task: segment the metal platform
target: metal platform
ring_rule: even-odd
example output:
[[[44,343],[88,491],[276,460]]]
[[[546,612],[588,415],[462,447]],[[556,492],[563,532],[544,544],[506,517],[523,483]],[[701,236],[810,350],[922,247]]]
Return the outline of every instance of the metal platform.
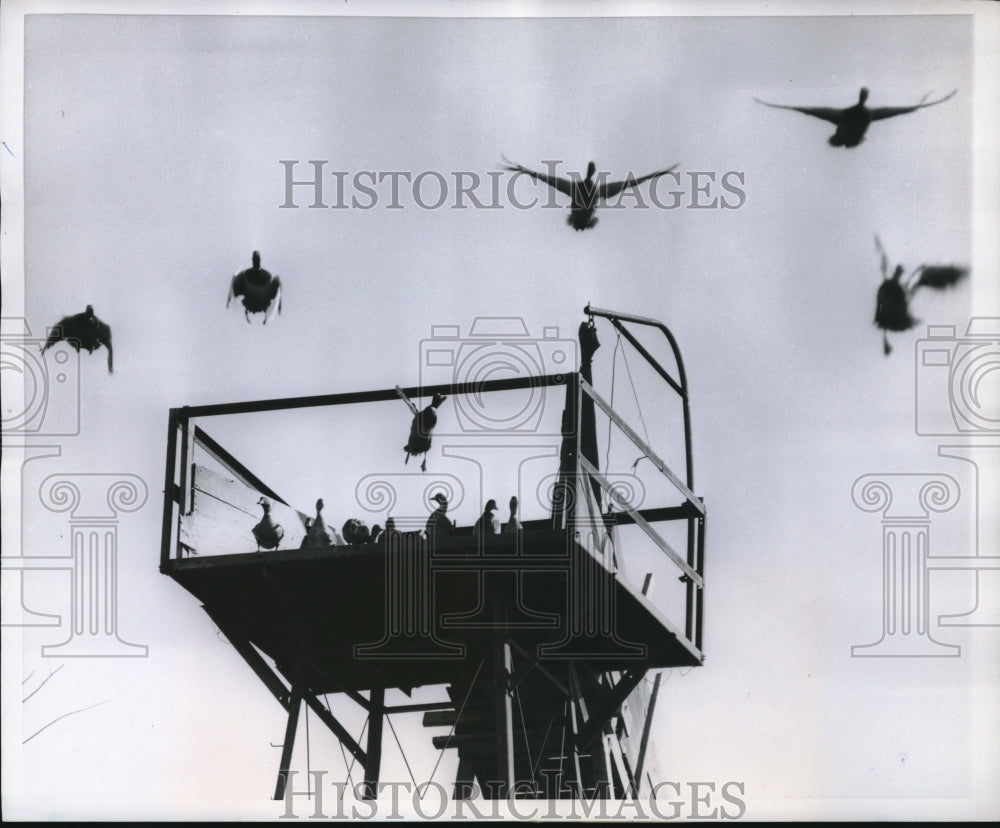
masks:
[[[163,571],[197,598],[231,641],[236,638],[252,644],[273,660],[290,680],[293,675],[319,693],[449,683],[491,638],[494,619],[486,611],[502,595],[508,596],[506,625],[525,650],[539,653],[541,663],[571,658],[593,662],[594,669],[629,669],[641,663],[648,669],[701,664],[699,649],[661,615],[652,603],[608,570],[568,533],[527,526],[519,538],[499,536],[480,554],[469,554],[476,541],[469,535],[438,542],[433,550],[405,541],[302,550],[298,549],[170,560]],[[583,591],[593,600],[585,605],[574,592]]]
[[[377,796],[383,719],[391,713],[425,711],[427,727],[451,724],[451,734],[433,739],[435,748],[460,752],[455,796],[466,796],[473,782],[498,784],[490,795],[506,796],[517,781],[532,780],[521,796],[572,795],[573,789],[619,796],[640,789],[658,680],[642,682],[651,670],[702,665],[705,505],[694,493],[686,377],[675,340],[659,322],[587,307],[591,321],[580,326],[583,363],[576,373],[404,389],[409,397],[479,395],[521,389],[554,389],[565,394],[551,513],[546,520],[525,520],[517,532],[481,538],[460,526],[448,538],[412,531],[385,533],[375,543],[300,546],[306,520],[199,426],[206,418],[324,406],[361,405],[395,399],[396,389],[172,409],[168,426],[160,571],[191,593],[289,715],[275,797],[283,797],[302,702],[316,714],[363,767],[367,797]],[[682,403],[684,470],[677,473],[593,387],[590,360],[598,345],[592,317],[605,316]],[[597,463],[597,417],[649,461],[652,474],[676,496],[671,502],[639,508],[622,499]],[[653,547],[667,572],[659,591],[677,596],[671,612],[651,592],[652,576],[627,577],[619,535],[627,527]],[[246,522],[261,495],[270,498],[288,530],[283,540],[288,548],[254,552]],[[327,695],[354,702],[368,713],[367,744],[358,744],[320,699]],[[657,327],[666,337],[677,365],[677,377],[664,370],[626,325]],[[449,701],[386,707],[385,690],[444,684]],[[561,782],[555,792],[541,790],[542,756],[556,755]],[[191,461],[197,446],[231,477],[221,476]],[[683,546],[676,550],[657,526],[680,526]],[[553,727],[562,732],[560,746],[549,745]],[[517,698],[521,724],[515,726],[512,703]]]

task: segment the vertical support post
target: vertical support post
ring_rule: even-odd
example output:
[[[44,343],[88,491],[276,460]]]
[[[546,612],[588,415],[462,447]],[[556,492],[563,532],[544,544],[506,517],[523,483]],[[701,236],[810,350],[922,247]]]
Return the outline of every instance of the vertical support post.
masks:
[[[454,799],[459,800],[470,799],[474,797],[474,766],[471,758],[466,750],[459,748],[459,762],[456,774],[456,779],[454,789]]]
[[[687,639],[693,641],[697,630],[697,624],[696,620],[698,595],[696,584],[689,579],[685,579],[686,592],[686,600],[685,635]],[[689,517],[685,520],[686,528],[686,534],[687,562],[690,567],[697,572],[698,568],[697,556],[698,552],[697,543],[697,537],[700,527],[700,520],[695,517]]]
[[[620,786],[615,786],[615,777],[612,767],[612,741],[616,738],[613,733],[607,733],[602,735],[601,744],[601,748],[603,752],[604,762],[603,768],[606,785],[604,789],[604,793],[608,798],[619,799],[623,798],[621,793],[624,789],[626,783],[624,778],[620,779]]]
[[[364,788],[363,798],[373,800],[377,798],[380,770],[383,727],[385,712],[384,700],[385,696],[385,688],[372,688],[370,695],[369,725],[365,767]]]
[[[293,684],[288,707],[288,718],[280,762],[279,771],[274,798],[276,800],[283,800],[288,776],[290,768],[296,730],[301,706],[302,696],[301,688]]]
[[[702,647],[704,606],[705,589],[703,581],[702,587],[695,590],[696,603],[694,641],[696,647],[701,651]],[[705,519],[702,517],[697,519],[697,563],[695,567],[696,572],[704,579],[704,553],[705,531]]]
[[[686,579],[686,621],[685,634],[688,639],[694,642],[696,647],[701,648],[701,628],[703,612],[702,605],[704,590],[698,588],[694,582]],[[688,548],[688,564],[696,572],[703,577],[704,557],[704,538],[705,522],[703,516],[687,518]]]
[[[191,436],[189,429],[189,419],[184,415],[180,420],[181,438],[179,472],[179,489],[177,493],[177,498],[180,515],[185,515],[189,508],[189,464]]]
[[[560,450],[560,463],[559,474],[552,497],[552,528],[557,531],[566,529],[570,519],[570,506],[577,475],[579,471],[579,417],[580,393],[579,374],[573,373],[566,376],[566,385],[565,406],[562,417],[562,438]]]
[[[161,546],[161,558],[160,563],[161,569],[166,566],[171,556],[171,542],[173,535],[173,507],[175,500],[174,479],[175,473],[178,414],[177,409],[171,409],[168,418],[168,426],[164,488],[164,501]]]
[[[573,764],[573,771],[575,775],[575,780],[578,788],[577,793],[580,797],[584,795],[583,786],[583,781],[580,762],[580,753],[578,737],[580,728],[577,718],[577,701],[581,700],[579,696],[571,695],[568,699],[571,739],[570,744],[572,752]]]
[[[494,718],[496,729],[496,767],[500,789],[491,795],[505,799],[515,782],[514,765],[513,721],[511,697],[509,690],[509,678],[512,671],[511,651],[507,638],[507,631],[502,610],[496,612],[497,624],[494,635]]]
[[[600,469],[597,440],[595,403],[591,395],[583,395],[581,383],[577,382],[577,427],[578,455],[586,458],[595,468]],[[596,351],[600,346],[593,318],[580,324],[578,335],[581,351],[581,362],[579,376],[589,384],[593,384],[592,360]],[[602,490],[599,483],[588,475],[587,483],[591,488],[598,505],[596,514],[600,515],[603,510]]]

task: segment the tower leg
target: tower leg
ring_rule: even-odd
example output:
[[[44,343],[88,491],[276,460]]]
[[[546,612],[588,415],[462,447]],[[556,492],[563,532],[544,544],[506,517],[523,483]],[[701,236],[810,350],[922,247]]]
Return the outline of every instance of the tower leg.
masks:
[[[501,610],[496,613],[497,626],[494,641],[494,712],[496,728],[496,766],[499,789],[492,795],[498,798],[506,798],[515,781],[514,776],[514,753],[512,704],[508,684],[512,666],[510,645],[507,641],[507,629],[501,625],[505,614]]]
[[[288,709],[289,714],[287,723],[274,799],[283,800],[287,782],[287,778],[290,767],[295,735],[301,706],[302,694],[298,687],[292,686]]]
[[[384,688],[372,688],[370,695],[370,715],[365,766],[364,789],[363,798],[373,800],[377,798],[380,767],[384,715],[384,702],[385,692]]]

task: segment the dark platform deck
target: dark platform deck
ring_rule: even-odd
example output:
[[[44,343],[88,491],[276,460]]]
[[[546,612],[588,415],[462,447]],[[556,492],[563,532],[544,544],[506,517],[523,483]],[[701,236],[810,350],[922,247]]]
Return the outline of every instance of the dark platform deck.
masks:
[[[703,657],[695,645],[669,623],[646,597],[609,571],[570,534],[546,529],[522,532],[521,536],[498,536],[481,550],[469,534],[436,543],[432,551],[426,543],[386,543],[170,559],[160,568],[197,598],[230,640],[243,638],[271,658],[284,676],[319,693],[449,683],[472,668],[493,645],[498,624],[523,652],[561,673],[558,663],[592,664],[594,671],[647,669],[699,665]]]

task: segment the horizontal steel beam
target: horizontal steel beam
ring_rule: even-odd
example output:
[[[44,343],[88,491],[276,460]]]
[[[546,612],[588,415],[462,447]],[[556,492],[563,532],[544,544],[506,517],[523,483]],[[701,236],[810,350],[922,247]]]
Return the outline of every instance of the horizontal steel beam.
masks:
[[[397,389],[390,389],[322,395],[183,407],[177,411],[188,418],[263,412],[313,407],[390,401],[399,399]],[[407,387],[402,390],[411,399],[442,394],[446,396],[477,394],[566,384],[571,374],[556,374],[534,377],[517,377],[479,382],[468,382]]]

